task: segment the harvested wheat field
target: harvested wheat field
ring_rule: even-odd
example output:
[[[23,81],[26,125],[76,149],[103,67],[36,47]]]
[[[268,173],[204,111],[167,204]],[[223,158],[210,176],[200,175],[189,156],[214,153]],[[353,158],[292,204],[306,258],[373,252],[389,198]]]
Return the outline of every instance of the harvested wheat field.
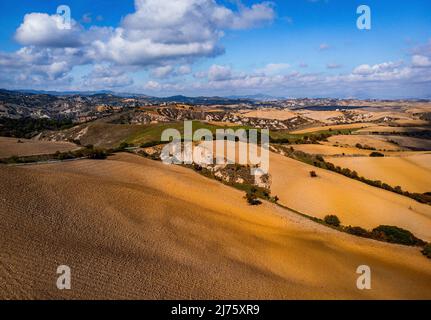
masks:
[[[314,167],[306,164],[271,152],[270,163],[270,173],[272,177],[271,192],[280,198],[280,203],[309,215],[321,218],[330,214],[337,215],[344,225],[360,226],[369,229],[382,225],[391,225],[401,227],[411,231],[417,236],[426,240],[431,240],[431,206],[419,203],[412,199],[385,190],[370,186],[355,180],[348,178],[336,173]],[[310,171],[316,171],[318,178],[310,178]]]
[[[374,148],[378,150],[397,151],[402,151],[407,149],[388,141],[389,138],[385,136],[371,135],[364,135],[354,134],[352,135],[337,135],[329,137],[328,140],[330,144],[342,146],[347,147],[355,147],[358,143],[364,146],[368,146]]]
[[[430,124],[430,122],[425,120],[415,119],[411,119],[413,120],[398,120],[392,121],[397,125],[398,125],[406,127],[412,127],[429,126]]]
[[[422,150],[431,151],[431,140],[411,137],[401,136],[387,136],[386,138],[387,140],[397,144],[398,145],[402,148],[412,150]]]
[[[431,103],[427,102],[425,103],[419,103],[412,105],[408,106],[405,111],[408,113],[414,114],[418,114],[422,113],[431,112]]]
[[[330,130],[330,129],[334,131],[338,130],[351,129],[360,129],[375,125],[372,123],[354,123],[352,124],[348,124],[330,125],[313,127],[299,130],[292,131],[291,133],[294,134],[302,134],[316,132]]]
[[[237,127],[238,125],[239,124],[229,122],[217,121],[209,121],[207,122],[203,121],[203,123],[209,123],[207,124],[221,127]]]
[[[358,130],[357,133],[363,134],[382,133],[413,133],[418,132],[429,131],[430,129],[431,128],[423,127],[404,127],[384,126],[372,126],[370,127]]]
[[[301,110],[297,112],[299,114],[310,119],[323,122],[326,123],[332,123],[333,118],[342,117],[343,115],[344,114],[340,111],[315,111],[305,110]]]
[[[311,154],[330,156],[349,155],[353,156],[354,155],[359,155],[364,156],[370,154],[370,151],[351,147],[337,147],[329,145],[305,144],[299,144],[290,146],[296,151],[300,151]]]
[[[371,116],[368,119],[368,121],[387,121],[390,119],[409,121],[411,121],[412,117],[408,114],[403,111],[397,111],[393,110],[385,111],[376,111],[379,109],[375,109],[371,108],[371,109],[358,110],[357,113],[367,113]],[[371,114],[369,111],[372,110]]]
[[[119,155],[107,161],[83,161],[24,167],[0,167],[0,181],[8,188],[0,188],[0,205],[2,241],[0,255],[0,296],[7,299],[14,298],[123,298],[171,299],[214,298],[222,299],[243,298],[313,298],[317,299],[330,298],[384,298],[388,299],[405,298],[431,298],[431,263],[419,253],[419,249],[383,243],[355,237],[329,229],[269,203],[256,207],[247,206],[243,193],[203,177],[188,169],[166,165],[130,155]],[[68,264],[72,271],[72,290],[60,291],[55,288],[56,269],[59,264]],[[372,290],[361,291],[356,288],[356,268],[363,264],[369,265],[373,271]]]
[[[80,148],[78,146],[72,143],[66,142],[54,142],[12,138],[0,137],[0,158],[5,158],[13,156],[28,156],[33,155],[52,154],[56,152],[56,151],[65,152]]]
[[[403,190],[420,193],[431,192],[431,154],[421,154],[417,155],[404,157],[388,157],[382,158],[360,157],[343,157],[327,159],[332,163],[343,168],[348,168],[357,171],[358,174],[374,180],[379,180],[387,183],[392,186],[401,186]]]
[[[242,114],[243,117],[258,118],[265,119],[282,120],[288,120],[292,118],[294,118],[298,115],[296,113],[290,110],[264,109],[261,110],[251,111]]]
[[[431,206],[419,203],[414,200],[404,196],[368,185],[336,173],[321,169],[289,158],[273,152],[269,152],[271,183],[271,192],[273,196],[278,196],[281,204],[293,209],[314,217],[323,218],[327,215],[334,214],[339,217],[344,225],[360,226],[371,230],[379,225],[393,225],[407,229],[427,241],[431,239]],[[230,147],[223,150],[213,149],[217,157],[224,157],[238,163],[238,156],[234,159],[230,155],[238,155],[240,142],[235,144],[236,154]],[[427,159],[421,158],[416,162],[423,167]],[[318,174],[318,178],[310,178],[310,171],[314,171]],[[203,141],[200,145],[207,149],[212,145]],[[333,162],[331,157],[328,162]]]

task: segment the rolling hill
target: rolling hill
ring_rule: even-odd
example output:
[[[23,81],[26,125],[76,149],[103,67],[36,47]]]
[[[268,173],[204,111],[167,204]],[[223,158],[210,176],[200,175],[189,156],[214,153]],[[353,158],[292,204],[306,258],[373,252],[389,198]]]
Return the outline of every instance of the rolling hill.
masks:
[[[398,299],[431,298],[431,268],[428,260],[423,258],[417,249],[358,238],[329,229],[272,204],[253,207],[247,205],[241,192],[201,176],[186,168],[171,166],[130,155],[121,154],[105,161],[81,161],[57,164],[20,167],[0,167],[0,180],[9,187],[0,189],[0,231],[4,240],[1,245],[0,258],[0,298],[83,299],[111,298],[128,299],[212,299],[272,298],[277,299],[330,298],[341,299],[370,298]],[[72,271],[72,290],[60,291],[55,288],[56,269],[59,264],[69,265]],[[364,264],[369,265],[373,273],[372,290],[364,291],[356,289],[356,267]]]

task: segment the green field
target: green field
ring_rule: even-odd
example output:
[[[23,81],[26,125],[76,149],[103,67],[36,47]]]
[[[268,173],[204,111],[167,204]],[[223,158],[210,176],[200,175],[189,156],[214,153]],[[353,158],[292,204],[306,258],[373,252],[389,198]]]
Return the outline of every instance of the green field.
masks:
[[[126,139],[123,141],[131,145],[139,145],[160,142],[161,136],[164,130],[169,129],[176,129],[180,132],[182,137],[184,132],[184,122],[174,122],[172,123],[165,123],[143,126],[142,129],[132,134]],[[277,143],[296,143],[314,137],[318,138],[324,135],[328,136],[335,135],[345,135],[350,134],[358,129],[345,129],[341,130],[324,130],[311,133],[295,134],[290,133],[286,130],[270,131],[271,142]],[[193,132],[200,129],[208,129],[214,134],[217,129],[231,129],[235,130],[242,129],[248,130],[254,128],[247,126],[219,126],[197,121],[193,121]]]
[[[321,138],[325,136],[328,137],[334,135],[349,135],[360,129],[341,129],[339,130],[323,130],[314,132],[299,134],[293,134],[289,132],[291,131],[285,130],[281,130],[271,131],[270,134],[271,142],[276,143],[287,143],[285,144],[304,142],[308,140],[312,140]]]
[[[123,141],[131,145],[136,145],[136,146],[144,144],[160,142],[163,131],[167,129],[175,129],[179,131],[182,137],[184,133],[184,122],[174,122],[172,123],[163,123],[144,126],[138,132],[131,134],[128,138]],[[244,126],[218,126],[198,121],[193,121],[192,126],[194,132],[200,129],[208,129],[214,134],[217,129],[231,129],[235,130],[240,129],[251,129],[250,127]]]
[[[184,121],[164,123],[145,125],[116,124],[101,122],[96,122],[89,125],[87,132],[81,139],[81,145],[92,145],[102,148],[116,148],[123,144],[127,144],[131,146],[150,146],[162,143],[161,138],[163,131],[167,129],[175,129],[179,131],[182,137],[184,133]],[[299,143],[307,143],[320,141],[331,135],[342,134],[350,134],[356,130],[348,129],[342,130],[327,130],[310,133],[300,134],[293,134],[286,130],[278,130],[270,131],[270,143],[276,143],[290,144]],[[199,121],[192,121],[193,132],[200,129],[208,129],[214,134],[217,129],[230,129],[235,130],[242,129],[249,130],[254,128],[247,126],[220,126]]]

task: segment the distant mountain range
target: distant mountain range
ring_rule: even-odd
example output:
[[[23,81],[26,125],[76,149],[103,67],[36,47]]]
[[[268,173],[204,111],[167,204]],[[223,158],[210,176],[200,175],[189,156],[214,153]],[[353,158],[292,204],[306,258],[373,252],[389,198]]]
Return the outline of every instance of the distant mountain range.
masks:
[[[269,101],[284,100],[287,98],[283,97],[279,97],[263,94],[255,94],[253,95],[235,95],[226,97],[226,98],[233,99],[249,99],[261,101]]]
[[[131,96],[140,97],[149,97],[147,96],[142,94],[122,93],[114,92],[109,90],[87,91],[49,91],[39,90],[23,89],[21,90],[7,90],[7,91],[23,93],[24,94],[42,94],[56,96],[66,96],[77,95],[82,96],[105,95],[112,95],[120,97],[133,97]],[[3,90],[5,89],[0,89]]]
[[[93,97],[110,96],[122,98],[138,98],[157,103],[172,103],[172,102],[188,104],[200,104],[204,105],[215,104],[219,104],[224,105],[242,103],[251,103],[259,101],[264,99],[257,99],[251,97],[220,97],[216,96],[212,97],[191,97],[180,95],[165,97],[160,97],[150,96],[143,94],[120,92],[115,92],[107,90],[93,91],[55,91],[33,90],[29,90],[25,89],[21,90],[10,90],[0,89],[0,92],[12,94],[37,95],[44,95],[58,97],[78,96],[87,97]],[[254,97],[264,97],[264,95],[257,95]]]
[[[43,110],[43,114],[49,117],[55,117],[57,113],[61,113],[72,112],[73,106],[79,105],[86,112],[90,113],[95,106],[100,105],[133,107],[139,105],[152,104],[173,103],[199,105],[237,105],[243,103],[250,105],[258,104],[258,100],[246,99],[234,99],[222,97],[189,97],[181,95],[166,97],[153,97],[142,94],[126,93],[121,93],[104,90],[102,91],[66,91],[62,92],[54,91],[28,90],[11,90],[0,89],[0,116],[15,116],[13,115],[29,116],[39,109]],[[129,102],[127,98],[133,98]]]
[[[8,90],[0,88],[0,93],[28,95],[43,95],[55,97],[68,97],[72,96],[91,97],[101,97],[134,98],[145,100],[150,102],[161,103],[165,102],[168,103],[176,102],[176,103],[209,105],[210,104],[218,104],[225,105],[243,103],[250,103],[250,104],[268,101],[280,101],[290,99],[290,97],[280,97],[263,94],[246,95],[216,96],[205,96],[191,97],[182,95],[178,95],[166,97],[157,97],[139,93],[121,92],[116,92],[108,90],[88,91],[50,91],[26,89],[16,90]],[[404,99],[388,100],[389,101],[430,101],[431,96],[423,99],[408,98]],[[322,98],[300,98],[296,100],[343,100],[345,99],[331,98]],[[383,99],[370,99],[377,101],[386,101]]]
[[[156,97],[138,93],[120,92],[116,92],[108,90],[88,91],[56,91],[34,90],[30,89],[8,90],[0,89],[1,90],[12,92],[18,92],[24,94],[53,95],[51,96],[69,96],[76,95],[83,96],[106,95],[111,95],[119,97],[133,97],[146,98],[159,101],[171,102],[173,101],[183,103],[199,103],[203,102],[208,103],[208,101],[216,103],[218,101],[225,105],[227,101],[238,100],[243,100],[248,101],[252,100],[257,101],[273,101],[286,99],[283,97],[277,97],[264,94],[244,95],[235,95],[222,97],[218,96],[206,97],[202,96],[196,97],[191,97],[180,95],[165,97]]]

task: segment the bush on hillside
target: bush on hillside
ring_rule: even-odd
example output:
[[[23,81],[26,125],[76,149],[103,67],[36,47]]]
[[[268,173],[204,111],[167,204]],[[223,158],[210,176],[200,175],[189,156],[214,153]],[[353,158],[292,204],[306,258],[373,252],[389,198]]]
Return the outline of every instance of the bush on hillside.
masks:
[[[41,132],[45,130],[50,130],[52,131],[61,130],[73,127],[73,122],[69,119],[37,119],[29,117],[22,118],[18,119],[14,119],[5,117],[0,117],[0,136],[22,138],[31,138]]]
[[[353,226],[349,226],[345,228],[345,230],[346,232],[353,235],[367,238],[371,237],[371,233],[363,228],[357,226],[351,227]]]
[[[317,177],[317,173],[314,171],[310,171],[310,175],[312,178],[316,178]]]
[[[384,154],[383,154],[379,152],[375,152],[377,151],[373,152],[370,154],[370,157],[384,157]]]
[[[372,230],[373,238],[387,242],[400,244],[413,246],[416,245],[424,245],[425,243],[421,240],[415,237],[410,231],[394,226],[382,225]]]
[[[431,259],[431,243],[427,243],[429,244],[425,245],[424,250],[423,248],[422,252],[426,257]]]
[[[327,224],[332,226],[339,227],[341,223],[339,219],[336,215],[327,215],[326,217],[325,215],[324,222]]]
[[[88,159],[101,160],[105,159],[107,158],[107,154],[106,151],[98,149],[93,149],[89,151],[88,151],[87,155]]]
[[[255,192],[250,191],[248,192],[247,192],[245,197],[248,203],[253,206],[262,204],[262,203],[258,198]]]
[[[119,147],[118,149],[120,150],[124,150],[132,146],[130,145],[126,142],[122,142]]]

